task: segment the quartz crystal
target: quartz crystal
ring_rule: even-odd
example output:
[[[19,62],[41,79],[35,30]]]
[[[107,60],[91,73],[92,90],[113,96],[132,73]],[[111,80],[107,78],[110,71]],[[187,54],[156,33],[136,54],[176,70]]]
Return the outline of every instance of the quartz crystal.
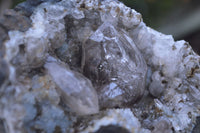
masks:
[[[137,100],[142,97],[145,88],[145,77],[147,69],[146,63],[133,41],[129,38],[125,32],[121,31],[118,32],[115,27],[111,24],[105,22],[93,33],[83,46],[83,54],[84,52],[83,58],[82,65],[84,73],[96,86],[99,96],[101,106],[105,108],[108,107],[121,107],[121,106],[129,103],[133,103]]]
[[[200,56],[194,52],[188,42],[183,41],[175,41],[171,35],[166,35],[154,30],[147,26],[142,20],[141,14],[126,6],[122,3],[116,0],[28,0],[7,11],[0,17],[0,33],[1,37],[0,42],[0,132],[4,131],[8,133],[35,133],[39,132],[52,133],[85,133],[92,132],[96,133],[108,130],[141,133],[157,133],[161,131],[164,133],[199,133],[200,102]]]
[[[73,112],[75,112],[80,115],[84,115],[98,113],[99,108],[98,101],[98,97],[91,83],[91,81],[86,78],[81,74],[76,72],[71,71],[68,66],[61,64],[58,63],[60,62],[50,61],[49,62],[50,59],[46,62],[45,67],[49,73],[52,77],[59,88],[59,92],[66,103]]]

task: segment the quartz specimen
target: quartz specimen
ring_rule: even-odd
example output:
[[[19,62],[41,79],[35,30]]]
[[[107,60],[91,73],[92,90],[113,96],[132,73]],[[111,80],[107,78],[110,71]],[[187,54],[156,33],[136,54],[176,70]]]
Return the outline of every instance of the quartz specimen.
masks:
[[[72,111],[76,112],[77,114],[82,115],[93,114],[98,113],[99,107],[98,102],[98,98],[97,94],[92,85],[91,81],[86,78],[81,74],[76,72],[71,71],[68,66],[64,65],[54,61],[47,61],[45,65],[45,67],[48,71],[60,89],[59,90],[64,100]]]
[[[83,46],[84,52],[83,50],[84,55],[83,60],[83,64],[84,74],[95,84],[98,92],[101,106],[105,108],[108,107],[121,107],[126,104],[133,103],[137,100],[142,97],[145,88],[145,79],[147,67],[145,61],[137,48],[132,40],[127,35],[124,31],[118,32],[114,26],[108,22],[105,22],[93,33]]]
[[[200,98],[200,57],[195,53],[187,42],[183,41],[174,41],[172,36],[160,33],[146,26],[142,19],[140,14],[116,0],[29,0],[19,5],[12,10],[8,10],[0,20],[0,113],[0,128],[9,133],[29,133],[44,132],[48,133],[61,132],[67,132],[71,133],[76,132],[94,132],[105,131],[111,128],[115,131],[118,129],[128,132],[154,133],[160,131],[182,133],[198,132],[200,111],[200,106],[199,102]]]

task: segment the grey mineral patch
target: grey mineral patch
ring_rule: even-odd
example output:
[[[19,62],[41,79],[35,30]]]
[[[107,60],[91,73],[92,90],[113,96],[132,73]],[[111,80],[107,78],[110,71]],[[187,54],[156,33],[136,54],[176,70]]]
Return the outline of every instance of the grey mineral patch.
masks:
[[[0,121],[0,133],[5,133],[6,132],[5,129],[6,131],[5,127],[4,122],[1,118]]]
[[[10,10],[6,10],[4,14],[3,13],[3,17],[1,17],[0,22],[1,27],[2,27],[8,31],[13,30],[25,31],[29,29],[28,28],[31,26],[31,22],[30,18],[27,17],[22,15],[19,13],[11,9]]]
[[[6,62],[4,60],[0,59],[0,88],[2,84],[3,86],[4,81],[7,80],[9,73],[8,66]]]
[[[196,119],[196,123],[192,131],[192,133],[196,133],[200,132],[200,118],[198,116]]]
[[[129,131],[122,127],[113,125],[109,125],[107,126],[103,126],[97,131],[94,133],[131,133]]]
[[[0,40],[0,87],[0,126],[10,133],[19,133],[28,132],[32,133],[41,132],[53,133],[54,132],[80,132],[84,133],[105,131],[110,130],[122,130],[126,132],[149,133],[165,132],[188,133],[198,131],[200,110],[199,98],[200,96],[200,58],[186,41],[175,41],[171,35],[165,35],[146,26],[139,13],[120,2],[115,0],[45,0],[27,1],[19,5],[13,10],[8,10],[0,21],[0,34],[2,38]]]

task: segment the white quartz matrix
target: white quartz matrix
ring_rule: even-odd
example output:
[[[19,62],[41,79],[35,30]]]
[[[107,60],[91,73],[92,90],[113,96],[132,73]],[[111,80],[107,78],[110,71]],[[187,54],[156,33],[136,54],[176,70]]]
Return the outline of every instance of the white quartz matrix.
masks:
[[[14,31],[9,31],[9,39],[5,42],[6,52],[4,59],[9,65],[9,76],[8,80],[2,87],[5,91],[3,96],[0,95],[0,118],[3,118],[9,133],[14,133],[43,131],[49,133],[56,131],[67,132],[95,132],[102,126],[111,124],[121,126],[132,132],[137,132],[168,133],[191,133],[196,124],[196,117],[200,115],[200,57],[192,49],[188,42],[182,41],[175,41],[171,35],[165,35],[146,26],[142,19],[141,14],[126,6],[122,3],[116,0],[64,0],[57,2],[45,2],[37,6],[30,17],[32,21],[32,25],[26,32]],[[78,121],[69,119],[69,117],[76,117],[93,114],[87,122],[83,122],[86,128],[72,125]],[[127,108],[125,109],[114,109],[116,108]],[[22,44],[24,49],[21,49]]]

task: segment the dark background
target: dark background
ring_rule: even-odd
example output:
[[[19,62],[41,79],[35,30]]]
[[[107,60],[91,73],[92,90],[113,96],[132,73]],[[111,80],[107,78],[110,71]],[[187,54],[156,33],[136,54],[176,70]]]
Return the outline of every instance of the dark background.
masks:
[[[175,39],[176,40],[180,40],[184,39],[184,40],[188,41],[193,48],[196,53],[200,54],[200,0],[119,0],[121,1],[125,4],[132,8],[141,13],[143,17],[143,21],[149,26],[163,33],[168,34],[172,34]]]

